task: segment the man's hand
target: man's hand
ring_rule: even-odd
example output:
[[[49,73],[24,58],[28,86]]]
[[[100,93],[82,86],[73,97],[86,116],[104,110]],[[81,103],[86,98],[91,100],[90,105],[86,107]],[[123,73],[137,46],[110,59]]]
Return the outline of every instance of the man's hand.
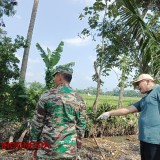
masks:
[[[110,113],[108,112],[104,112],[104,113],[100,115],[97,119],[98,120],[105,119],[106,120],[110,117]]]

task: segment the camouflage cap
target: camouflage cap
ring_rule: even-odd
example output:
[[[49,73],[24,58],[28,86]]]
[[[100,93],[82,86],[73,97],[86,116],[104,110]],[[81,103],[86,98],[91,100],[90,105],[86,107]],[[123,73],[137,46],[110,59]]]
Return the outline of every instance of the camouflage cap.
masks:
[[[57,73],[66,73],[72,75],[73,73],[73,69],[69,67],[61,65],[57,66],[54,73],[53,72],[53,76]]]

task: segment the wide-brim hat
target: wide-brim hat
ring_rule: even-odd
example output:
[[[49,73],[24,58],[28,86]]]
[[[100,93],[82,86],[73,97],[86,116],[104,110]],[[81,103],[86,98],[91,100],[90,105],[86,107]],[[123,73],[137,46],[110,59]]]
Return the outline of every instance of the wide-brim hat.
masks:
[[[154,81],[153,77],[151,75],[147,74],[141,74],[136,80],[132,82],[132,85],[135,86],[137,82],[138,83],[139,81],[146,80],[150,80]]]

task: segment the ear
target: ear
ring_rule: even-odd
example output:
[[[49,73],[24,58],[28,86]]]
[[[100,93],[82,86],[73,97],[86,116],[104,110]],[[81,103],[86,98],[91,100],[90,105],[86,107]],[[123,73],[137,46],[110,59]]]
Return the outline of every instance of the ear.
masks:
[[[60,75],[61,74],[57,73],[54,78],[57,77],[55,78],[60,79]]]
[[[58,76],[59,80],[59,81],[63,81],[64,79],[62,75],[63,74],[59,74],[59,78]]]

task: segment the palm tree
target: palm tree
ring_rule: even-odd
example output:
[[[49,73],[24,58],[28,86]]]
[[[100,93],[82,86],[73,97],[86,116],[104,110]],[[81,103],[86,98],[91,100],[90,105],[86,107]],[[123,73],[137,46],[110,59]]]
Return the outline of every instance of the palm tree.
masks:
[[[28,30],[27,39],[27,46],[24,50],[24,52],[22,62],[20,74],[20,79],[23,81],[25,81],[26,72],[27,68],[27,64],[28,60],[30,47],[33,33],[34,26],[36,17],[37,11],[39,0],[34,0],[34,4],[33,5],[31,17],[29,26]]]
[[[138,67],[141,69],[140,72],[145,72],[143,73],[149,72],[155,76],[158,76],[160,71],[160,36],[158,32],[156,33],[151,29],[154,27],[149,26],[143,19],[149,8],[150,5],[151,7],[151,4],[155,3],[155,0],[154,2],[150,0],[145,7],[141,14],[138,8],[138,5],[135,0],[122,0],[122,5],[121,9],[120,14],[125,23],[125,27],[126,26],[130,29],[128,29],[132,34],[132,38],[135,39],[138,44],[140,49],[140,53],[139,54],[141,67]],[[157,5],[158,8],[155,9],[160,10],[160,5]],[[157,0],[156,3],[159,3],[160,4],[159,0]],[[159,13],[157,10],[157,15],[158,17]]]

